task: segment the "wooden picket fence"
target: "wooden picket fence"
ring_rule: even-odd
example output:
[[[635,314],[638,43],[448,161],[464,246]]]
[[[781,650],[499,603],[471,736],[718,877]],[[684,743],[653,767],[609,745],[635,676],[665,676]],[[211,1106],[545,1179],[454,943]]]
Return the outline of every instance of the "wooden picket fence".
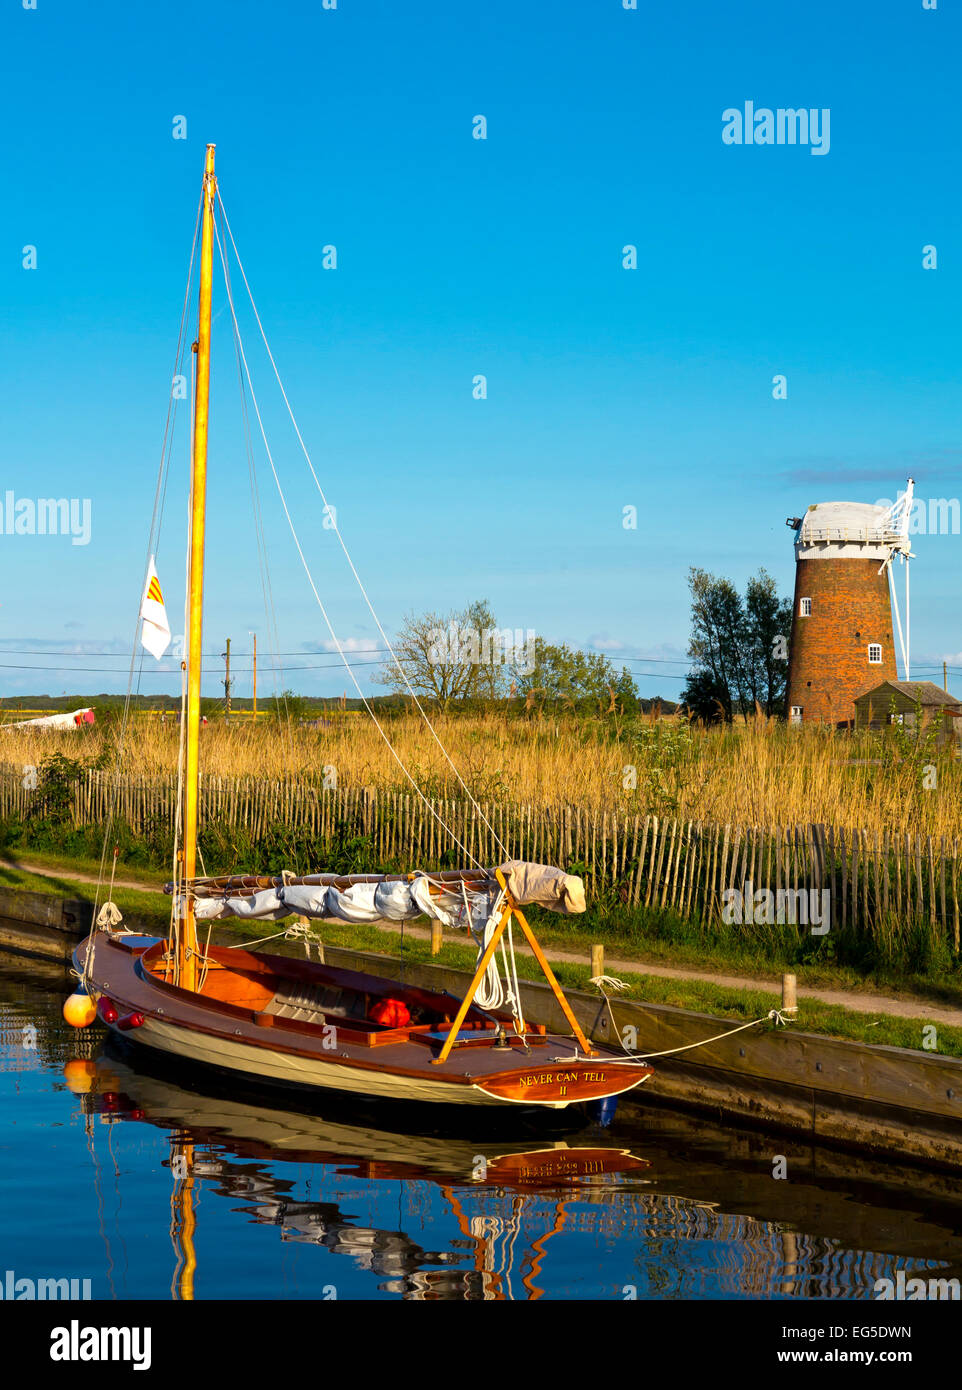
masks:
[[[484,802],[478,808],[466,799],[420,799],[416,794],[375,788],[326,789],[307,780],[204,777],[201,785],[200,824],[241,831],[254,843],[276,826],[317,841],[367,839],[372,863],[433,869],[474,861],[494,865],[509,857],[558,865],[584,875],[590,894],[607,893],[628,905],[718,920],[725,890],[799,894],[830,892],[832,925],[878,928],[890,921],[916,921],[941,930],[958,953],[960,940],[959,841],[894,832],[879,833],[833,826],[746,826],[632,814],[597,814],[572,804],[554,807]],[[116,779],[108,772],[88,771],[73,784],[72,821],[78,827],[105,825],[115,798],[114,819],[141,835],[151,826],[173,827],[176,801],[176,778]],[[0,764],[0,818],[26,817],[39,795],[21,769]]]

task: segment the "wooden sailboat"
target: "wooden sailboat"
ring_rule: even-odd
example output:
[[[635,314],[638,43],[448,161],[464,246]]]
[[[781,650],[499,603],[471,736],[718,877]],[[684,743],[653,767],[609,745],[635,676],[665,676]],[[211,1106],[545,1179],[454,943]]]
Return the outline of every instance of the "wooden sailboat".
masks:
[[[87,1002],[68,1001],[64,1016],[83,1025],[98,1017],[104,1024],[158,1051],[281,1086],[340,1090],[367,1096],[462,1105],[520,1105],[558,1108],[628,1092],[652,1074],[648,1065],[588,1043],[522,911],[527,902],[583,911],[581,881],[551,868],[508,862],[497,868],[427,874],[197,878],[196,871],[198,821],[200,704],[211,306],[216,185],[213,146],[208,146],[203,188],[191,499],[185,757],[182,799],[182,843],[169,936],[160,940],[118,930],[107,921],[75,954],[76,969],[87,992]],[[392,979],[233,947],[199,946],[198,921],[230,916],[279,918],[297,910],[323,919],[331,901],[354,912],[385,910],[402,920],[421,911],[447,921],[463,905],[467,926],[481,925],[478,967],[461,1002],[447,993],[403,985]],[[521,927],[570,1028],[570,1034],[551,1034],[524,1021],[514,965],[512,923]],[[508,971],[510,1008],[482,1007],[476,998],[500,947]]]

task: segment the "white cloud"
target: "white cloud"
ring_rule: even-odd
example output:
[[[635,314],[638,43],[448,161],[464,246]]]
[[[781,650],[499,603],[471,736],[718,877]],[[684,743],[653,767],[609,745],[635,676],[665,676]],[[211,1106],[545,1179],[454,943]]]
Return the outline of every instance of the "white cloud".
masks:
[[[362,638],[347,638],[339,639],[341,651],[352,653],[366,653],[373,656],[383,650],[383,642],[376,642],[369,637]],[[320,643],[312,645],[311,650],[336,653],[339,647],[333,640],[327,640]]]

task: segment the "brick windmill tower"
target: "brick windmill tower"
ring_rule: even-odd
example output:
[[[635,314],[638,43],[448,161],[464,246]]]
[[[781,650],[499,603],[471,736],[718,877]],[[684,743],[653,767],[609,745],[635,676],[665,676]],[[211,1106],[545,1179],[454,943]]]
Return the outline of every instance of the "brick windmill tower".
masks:
[[[915,483],[909,478],[904,494],[889,508],[864,503],[836,502],[812,504],[803,518],[791,518],[785,523],[795,531],[796,578],[787,689],[789,723],[821,722],[836,725],[854,720],[854,699],[883,680],[897,678],[892,612],[894,607],[905,676],[909,680],[909,564],[911,553],[907,532]],[[897,554],[905,566],[905,631],[904,638],[891,565]]]

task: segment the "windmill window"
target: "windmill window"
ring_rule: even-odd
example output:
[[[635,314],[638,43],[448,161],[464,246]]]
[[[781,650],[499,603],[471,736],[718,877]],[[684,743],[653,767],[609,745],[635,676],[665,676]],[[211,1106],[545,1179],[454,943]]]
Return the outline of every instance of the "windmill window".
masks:
[[[812,601],[811,597],[802,597],[800,600],[800,608],[799,613],[801,617],[806,617],[811,615],[812,607]]]
[[[870,643],[868,646],[868,658],[869,664],[882,664],[882,648],[880,644]]]
[[[801,724],[802,720],[802,707],[792,705],[790,713],[790,723],[794,725]]]

